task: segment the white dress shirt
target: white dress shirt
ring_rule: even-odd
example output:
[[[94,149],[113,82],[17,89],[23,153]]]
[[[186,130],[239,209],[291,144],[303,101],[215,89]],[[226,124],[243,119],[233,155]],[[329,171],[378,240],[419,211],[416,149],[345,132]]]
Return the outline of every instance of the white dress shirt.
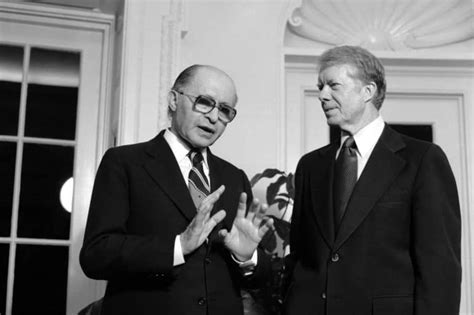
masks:
[[[366,126],[360,130],[353,136],[357,147],[357,179],[359,179],[366,164],[373,150],[383,131],[385,124],[383,118],[379,115],[376,119],[371,122]],[[345,135],[341,137],[341,144],[337,152],[336,157],[337,158],[344,142],[350,135]]]

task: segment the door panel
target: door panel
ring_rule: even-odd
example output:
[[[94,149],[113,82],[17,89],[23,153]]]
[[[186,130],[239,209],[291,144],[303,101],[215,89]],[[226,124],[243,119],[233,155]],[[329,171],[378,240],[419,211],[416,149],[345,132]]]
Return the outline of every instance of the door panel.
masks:
[[[463,118],[462,114],[464,105],[462,101],[462,95],[457,94],[406,92],[399,93],[393,92],[389,92],[384,103],[381,111],[382,115],[387,123],[410,125],[431,125],[433,130],[433,142],[439,145],[446,153],[456,178],[460,181],[463,177],[463,158],[467,152],[462,152],[465,146],[463,134]]]

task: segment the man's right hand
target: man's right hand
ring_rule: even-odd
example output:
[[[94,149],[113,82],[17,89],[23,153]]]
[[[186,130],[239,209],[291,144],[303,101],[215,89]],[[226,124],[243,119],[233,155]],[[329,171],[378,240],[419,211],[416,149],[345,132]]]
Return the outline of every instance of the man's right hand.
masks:
[[[225,186],[221,185],[219,188],[205,198],[201,203],[197,209],[197,213],[184,232],[180,235],[180,239],[183,255],[186,255],[191,253],[204,243],[208,236],[217,224],[221,222],[225,218],[226,214],[224,210],[220,210],[211,217],[210,218],[210,213],[214,205],[225,190]]]

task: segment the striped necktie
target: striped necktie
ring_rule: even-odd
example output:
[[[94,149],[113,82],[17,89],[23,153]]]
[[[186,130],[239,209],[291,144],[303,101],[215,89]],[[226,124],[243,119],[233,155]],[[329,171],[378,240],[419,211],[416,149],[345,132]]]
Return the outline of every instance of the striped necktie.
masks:
[[[204,173],[203,166],[203,158],[202,153],[198,151],[192,150],[188,155],[192,163],[192,168],[189,174],[188,181],[188,187],[192,198],[196,207],[199,207],[200,203],[206,196],[210,194],[210,186],[207,178]]]
[[[353,137],[348,137],[344,143],[335,164],[334,181],[334,190],[333,194],[334,206],[334,219],[336,230],[337,231],[343,217],[353,189],[357,180],[357,147]]]

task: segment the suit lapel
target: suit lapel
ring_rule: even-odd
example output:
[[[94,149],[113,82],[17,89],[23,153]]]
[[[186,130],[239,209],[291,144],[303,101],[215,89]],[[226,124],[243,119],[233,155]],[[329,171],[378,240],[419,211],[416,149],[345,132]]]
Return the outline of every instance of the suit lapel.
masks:
[[[163,130],[159,135],[150,141],[146,150],[150,157],[150,159],[145,162],[144,167],[148,173],[153,179],[175,204],[180,212],[187,218],[190,220],[196,215],[196,209],[189,192],[187,185],[183,179],[179,166],[169,146],[163,136],[164,132]]]
[[[333,211],[332,190],[333,174],[335,155],[338,147],[336,143],[323,149],[319,153],[319,159],[315,161],[310,174],[310,179],[311,183],[310,188],[311,189],[310,193],[312,200],[313,210],[319,229],[329,248],[332,248],[334,243],[334,230]]]
[[[370,212],[377,201],[393,182],[406,163],[403,159],[395,153],[405,146],[401,136],[385,125],[384,130],[371,155],[358,181],[355,186],[347,207],[346,212],[336,237],[334,248],[336,250],[345,242]]]

